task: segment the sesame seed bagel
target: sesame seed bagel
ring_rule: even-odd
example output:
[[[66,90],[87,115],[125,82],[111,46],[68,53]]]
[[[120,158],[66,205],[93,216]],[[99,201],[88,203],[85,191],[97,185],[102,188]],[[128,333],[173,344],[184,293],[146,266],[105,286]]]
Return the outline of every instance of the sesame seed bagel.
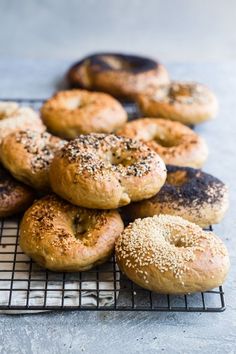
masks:
[[[119,237],[116,243],[116,257],[119,267],[125,275],[140,286],[155,292],[167,294],[184,294],[210,290],[222,284],[226,278],[229,268],[229,258],[227,250],[222,241],[212,232],[203,231],[200,227],[187,221],[180,217],[167,215],[161,215],[142,219],[138,219],[129,225]]]
[[[123,136],[141,140],[147,144],[150,148],[160,155],[166,164],[194,167],[197,168],[202,166],[206,160],[208,155],[208,149],[204,140],[192,130],[181,123],[168,120],[151,118],[142,118],[126,123],[123,128],[117,131],[117,134]]]
[[[39,132],[27,129],[28,130],[19,130],[8,135],[4,138],[0,147],[0,154],[2,163],[11,173],[15,178],[34,188],[43,190],[50,188],[49,179],[49,166],[53,158],[56,151],[62,147],[65,142],[58,138],[46,132]]]
[[[109,95],[103,93],[91,92],[83,90],[74,90],[70,91],[63,91],[56,94],[43,105],[41,111],[42,118],[45,124],[51,132],[61,137],[69,139],[75,138],[81,134],[87,134],[92,132],[99,133],[110,133],[121,127],[127,120],[127,113],[119,102]]]
[[[133,220],[137,218],[143,218],[161,214],[167,214],[180,216],[189,221],[197,224],[202,227],[206,227],[212,224],[217,224],[222,220],[229,205],[228,187],[225,184],[215,177],[200,170],[186,167],[173,166],[167,165],[167,178],[165,184],[157,194],[152,198],[131,204],[124,208],[123,213],[125,218],[129,220]]]
[[[29,187],[17,181],[0,165],[0,217],[7,217],[25,211],[33,202],[35,194]]]
[[[215,117],[218,111],[218,102],[215,96],[207,87],[197,83],[187,82],[172,82],[168,85],[164,85],[156,90],[150,90],[147,92],[137,95],[136,100],[143,115],[147,116],[165,118],[180,122],[188,125],[197,124],[206,121]]]
[[[55,156],[50,167],[50,178],[52,189],[63,198],[74,204],[88,208],[111,209],[126,205],[133,201],[149,198],[157,193],[165,182],[166,176],[166,168],[161,158],[153,151],[141,142],[115,135],[95,134],[82,135],[78,138],[66,144],[62,150]]]
[[[22,129],[22,130],[26,129],[30,129],[42,132],[46,130],[46,128],[43,124],[38,114],[32,109],[28,107],[21,107],[15,102],[0,102],[0,141],[9,134],[17,130]]]
[[[140,92],[145,92],[148,88],[152,87],[156,88],[169,82],[169,76],[165,67],[161,64],[151,59],[139,56],[113,53],[99,53],[88,56],[72,66],[69,70],[67,76],[69,83],[71,87],[77,87],[92,90],[96,90],[108,93],[116,97],[131,98],[136,94]]]
[[[70,204],[53,195],[38,200],[25,214],[20,226],[20,246],[24,253],[25,253],[41,266],[49,269],[53,271],[74,271],[74,272],[87,270],[98,264],[105,262],[111,255],[114,248],[115,240],[123,230],[123,223],[117,211],[105,211],[84,209]]]

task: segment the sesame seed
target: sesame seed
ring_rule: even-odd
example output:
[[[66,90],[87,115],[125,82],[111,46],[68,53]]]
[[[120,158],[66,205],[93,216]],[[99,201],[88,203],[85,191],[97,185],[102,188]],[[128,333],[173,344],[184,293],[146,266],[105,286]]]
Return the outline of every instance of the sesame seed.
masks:
[[[175,278],[182,278],[185,273],[189,271],[189,262],[193,262],[198,252],[205,252],[206,248],[210,250],[212,258],[216,254],[224,254],[224,249],[221,242],[213,233],[204,231],[197,225],[189,222],[178,216],[162,215],[151,217],[143,219],[137,219],[126,228],[119,238],[116,244],[116,251],[118,259],[123,259],[125,265],[132,269],[137,273],[143,274],[144,281],[148,280],[148,274],[144,267],[152,265],[156,267],[161,273],[172,272]]]

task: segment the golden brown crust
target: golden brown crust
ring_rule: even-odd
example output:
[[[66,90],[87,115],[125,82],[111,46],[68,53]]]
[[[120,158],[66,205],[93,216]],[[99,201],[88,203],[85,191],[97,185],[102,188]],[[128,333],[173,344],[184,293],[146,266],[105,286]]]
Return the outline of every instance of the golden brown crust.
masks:
[[[157,193],[165,181],[166,175],[166,171],[165,166],[161,158],[144,144],[134,140],[113,135],[95,134],[82,135],[78,138],[70,142],[57,154],[52,162],[50,169],[50,178],[52,189],[59,195],[74,204],[90,208],[111,209],[126,205],[132,201],[148,198]]]
[[[169,120],[153,118],[142,118],[126,123],[123,128],[117,131],[117,134],[123,136],[141,140],[162,157],[165,163],[174,165],[194,167],[197,168],[202,166],[206,160],[208,155],[208,149],[204,140],[191,129],[178,122],[174,122]]]
[[[119,266],[126,276],[142,287],[159,293],[172,294],[185,294],[209,290],[223,284],[229,270],[229,258],[227,250],[224,244],[216,235],[211,232],[204,231],[198,226],[179,217],[167,215],[161,215],[150,218],[138,219],[127,227],[116,242],[116,258]]]
[[[45,131],[46,129],[38,115],[34,110],[28,107],[21,107],[15,102],[0,102],[0,141],[9,134],[17,130],[22,129],[22,130],[26,129],[30,129],[41,132]]]
[[[96,90],[106,92],[116,97],[133,98],[137,93],[144,92],[150,88],[156,88],[169,82],[169,76],[165,67],[153,60],[146,58],[129,55],[113,54],[106,53],[102,54],[97,54],[87,57],[71,67],[68,73],[68,80],[72,87],[79,87],[91,90]]]
[[[3,164],[11,173],[18,180],[37,189],[49,189],[49,175],[48,177],[49,166],[54,156],[55,152],[59,150],[63,146],[65,142],[58,138],[46,132],[40,132],[29,130],[17,131],[8,135],[4,138],[0,147],[1,160]]]
[[[0,165],[0,217],[7,217],[24,211],[32,204],[35,197],[35,193],[28,187],[17,181]]]
[[[219,223],[225,215],[229,205],[228,187],[218,179],[200,170],[186,167],[173,166],[167,165],[167,178],[166,182],[159,192],[152,198],[131,204],[126,207],[122,211],[125,219],[130,221],[139,218],[143,218],[161,214],[166,214],[180,216],[189,221],[193,222],[202,227],[208,227],[209,225]]]
[[[71,139],[75,138],[81,134],[87,134],[92,132],[99,133],[109,133],[113,132],[122,126],[127,120],[127,114],[120,103],[112,97],[104,93],[89,92],[84,90],[73,90],[71,91],[63,91],[58,93],[46,102],[42,107],[41,112],[43,121],[50,131],[61,137]]]
[[[163,86],[155,90],[150,90],[136,96],[136,100],[143,115],[148,116],[168,119],[180,122],[188,125],[197,124],[213,118],[215,117],[218,111],[218,102],[214,94],[206,87],[198,83],[176,82],[172,82],[168,85]]]
[[[117,211],[110,211],[90,210],[74,206],[53,195],[43,198],[35,203],[25,214],[20,226],[20,247],[24,252],[40,265],[53,271],[82,271],[87,270],[96,265],[105,262],[110,256],[114,248],[115,240],[123,230],[123,223]]]

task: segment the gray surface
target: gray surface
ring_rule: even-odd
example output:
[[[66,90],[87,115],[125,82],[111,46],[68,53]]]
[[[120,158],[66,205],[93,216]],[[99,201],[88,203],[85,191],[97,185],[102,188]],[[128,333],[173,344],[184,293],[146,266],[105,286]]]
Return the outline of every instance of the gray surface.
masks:
[[[146,52],[163,60],[179,60],[183,61],[196,60],[213,60],[236,59],[236,39],[235,22],[236,0],[147,0],[40,0],[0,0],[0,55],[33,58],[67,58],[71,59],[95,50],[116,50],[137,52],[145,54]]]
[[[197,129],[207,140],[211,153],[205,169],[227,182],[231,188],[231,208],[223,222],[214,229],[224,239],[230,251],[232,267],[229,277],[225,286],[227,305],[227,310],[223,313],[216,314],[172,313],[81,313],[77,312],[61,313],[51,313],[39,315],[11,316],[0,315],[0,353],[60,353],[64,352],[77,353],[81,352],[92,353],[152,353],[156,352],[179,353],[196,353],[200,352],[225,353],[236,353],[236,290],[235,286],[236,252],[235,232],[236,222],[235,212],[236,202],[235,176],[236,172],[235,154],[236,148],[236,123],[235,119],[236,105],[235,95],[236,89],[236,64],[224,63],[220,64],[167,64],[173,78],[190,79],[196,79],[209,85],[218,94],[222,111],[215,121],[203,125]],[[30,97],[33,93],[34,97],[46,96],[56,90],[55,84],[61,81],[62,74],[69,63],[63,61],[51,62],[15,61],[6,61],[0,60],[0,97]]]

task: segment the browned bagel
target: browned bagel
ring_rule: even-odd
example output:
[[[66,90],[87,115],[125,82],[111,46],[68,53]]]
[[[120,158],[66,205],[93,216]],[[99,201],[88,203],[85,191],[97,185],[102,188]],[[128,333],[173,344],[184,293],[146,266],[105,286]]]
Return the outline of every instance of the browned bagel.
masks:
[[[68,71],[67,76],[70,86],[84,89],[95,90],[106,92],[116,97],[133,98],[137,93],[144,92],[151,87],[156,88],[163,84],[167,84],[169,81],[169,76],[165,67],[156,61],[151,59],[139,56],[113,53],[98,53],[89,56],[74,64]]]
[[[142,287],[159,293],[172,294],[185,294],[209,290],[223,284],[229,270],[229,258],[227,250],[224,244],[216,235],[211,232],[204,231],[198,226],[185,220],[181,217],[166,215],[161,215],[142,219],[137,219],[125,229],[116,242],[116,258],[119,266],[124,273],[133,281]]]
[[[104,93],[90,92],[84,90],[74,90],[70,91],[63,91],[58,93],[51,98],[42,106],[41,113],[43,121],[50,131],[59,136],[64,138],[71,139],[75,138],[81,134],[96,133],[109,133],[113,132],[122,126],[127,120],[127,113],[119,102],[109,95]]]
[[[35,203],[25,214],[20,226],[20,246],[23,251],[41,266],[54,271],[82,271],[87,270],[96,265],[104,262],[110,257],[114,247],[115,241],[123,229],[123,224],[118,211],[89,210],[72,205],[53,195],[43,198]]]
[[[13,215],[24,211],[32,204],[35,197],[35,192],[27,186],[17,181],[0,165],[0,217],[8,217]]]
[[[37,131],[42,132],[46,130],[46,128],[43,124],[37,112],[32,109],[28,107],[21,107],[15,102],[0,101],[0,141],[9,134],[17,130],[22,129],[22,130],[27,129],[31,129]]]
[[[49,189],[49,175],[48,177],[49,166],[54,156],[55,152],[61,148],[64,144],[66,142],[46,132],[40,132],[27,129],[28,130],[19,130],[8,135],[4,138],[0,147],[0,154],[2,163],[11,173],[15,178],[36,189],[45,190]]]
[[[229,205],[229,198],[227,186],[217,178],[200,170],[186,167],[173,166],[167,165],[167,179],[164,185],[158,193],[153,198],[130,204],[123,209],[124,219],[131,220],[162,214],[167,214],[180,216],[189,221],[197,224],[202,227],[207,227],[212,224],[217,224],[222,220]]]
[[[214,94],[205,86],[201,84],[192,82],[175,82],[175,81],[156,89],[152,89],[136,96],[136,100],[143,115],[153,117],[164,118],[180,122],[189,125],[194,125],[214,118],[218,111],[218,102]]]
[[[208,153],[208,149],[204,139],[192,130],[181,123],[168,120],[153,118],[141,118],[127,123],[121,129],[117,131],[117,134],[127,137],[140,140],[144,142],[153,150],[161,156],[166,164],[194,167],[201,167],[207,159]]]
[[[52,188],[57,194],[74,204],[88,208],[111,209],[128,204],[132,201],[140,200],[151,197],[158,192],[164,183],[166,178],[166,168],[161,158],[144,144],[129,138],[119,137],[114,135],[94,134],[83,135],[65,145],[63,149],[56,155],[51,164],[50,171],[50,180]]]

